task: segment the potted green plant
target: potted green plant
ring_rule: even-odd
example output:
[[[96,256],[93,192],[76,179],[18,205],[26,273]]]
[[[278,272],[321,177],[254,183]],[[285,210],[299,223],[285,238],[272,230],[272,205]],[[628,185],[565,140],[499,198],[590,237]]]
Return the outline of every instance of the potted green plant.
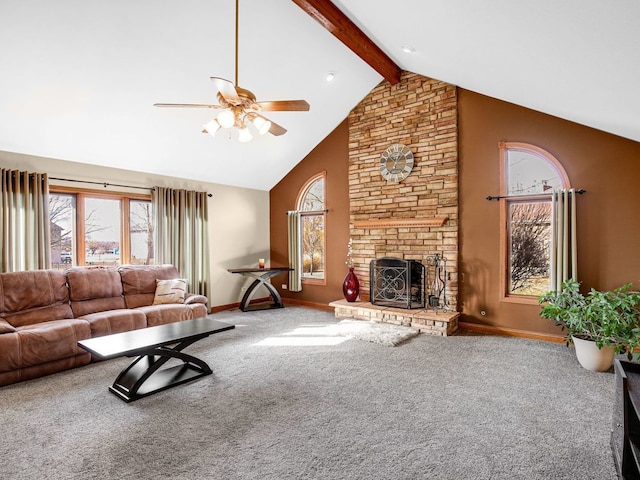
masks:
[[[577,281],[570,279],[563,282],[561,291],[551,291],[539,297],[539,302],[542,306],[540,316],[553,321],[567,331],[567,341],[574,343],[578,360],[583,367],[596,371],[605,371],[611,367],[615,354],[626,354],[631,361],[635,349],[640,345],[640,292],[630,290],[633,284],[629,283],[610,291],[599,291],[592,288],[585,296],[579,289],[580,285]]]

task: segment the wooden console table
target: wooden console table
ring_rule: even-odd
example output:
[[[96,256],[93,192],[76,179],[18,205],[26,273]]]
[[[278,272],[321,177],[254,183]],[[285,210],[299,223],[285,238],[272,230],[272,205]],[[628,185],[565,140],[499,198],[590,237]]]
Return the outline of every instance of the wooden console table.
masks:
[[[285,308],[282,299],[279,293],[267,280],[281,273],[292,271],[292,268],[284,267],[275,267],[271,268],[250,268],[228,269],[229,273],[239,274],[255,279],[247,289],[240,303],[240,309],[244,312],[251,310],[260,310],[274,308]],[[261,284],[269,291],[273,301],[269,306],[265,307],[262,305],[250,305],[251,298]]]
[[[123,356],[136,357],[131,364],[120,373],[109,390],[124,401],[130,402],[151,394],[182,384],[212,373],[211,368],[202,360],[182,352],[184,348],[199,340],[211,335],[235,328],[235,326],[205,317],[119,333],[78,341],[80,347],[103,359],[109,359]],[[178,365],[160,370],[161,366],[171,359],[181,361]]]

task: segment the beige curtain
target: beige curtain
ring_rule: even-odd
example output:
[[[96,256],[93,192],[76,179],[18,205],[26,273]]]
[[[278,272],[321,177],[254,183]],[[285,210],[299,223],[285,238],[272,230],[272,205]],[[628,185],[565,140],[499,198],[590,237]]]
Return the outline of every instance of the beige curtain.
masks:
[[[160,187],[155,187],[152,192],[152,200],[154,215],[154,225],[155,257],[158,264],[172,264],[176,266],[181,276],[187,280],[189,292],[204,295],[210,299],[210,272],[208,226],[208,208],[207,193]]]
[[[32,173],[14,170],[0,169],[1,179],[1,191],[2,195],[0,215],[2,226],[2,234],[0,240],[2,256],[0,268],[0,272],[9,272],[50,268],[50,233],[48,199],[48,178],[46,174]]]
[[[301,279],[303,266],[302,261],[301,248],[300,215],[300,211],[287,211],[288,221],[288,245],[289,267],[293,269],[293,270],[289,272],[289,283],[288,287],[290,291],[297,292],[302,291],[302,284]]]
[[[574,189],[557,191],[552,194],[553,224],[552,234],[551,267],[551,278],[552,288],[556,290],[561,290],[562,282],[570,278],[577,280],[577,248],[576,215],[576,193]]]

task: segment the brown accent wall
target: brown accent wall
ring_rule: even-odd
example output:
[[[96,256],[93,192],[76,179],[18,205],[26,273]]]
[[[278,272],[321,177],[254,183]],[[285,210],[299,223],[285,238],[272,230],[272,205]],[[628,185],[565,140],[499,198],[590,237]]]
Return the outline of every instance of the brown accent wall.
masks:
[[[539,306],[500,302],[499,271],[500,239],[499,203],[484,199],[490,195],[499,195],[499,141],[525,142],[541,147],[555,156],[567,171],[572,187],[585,189],[586,193],[578,198],[578,276],[584,288],[609,289],[631,281],[640,289],[640,224],[639,220],[640,190],[637,186],[640,175],[640,143],[629,140],[459,88],[460,230],[460,302],[462,321],[543,333],[558,333],[559,329],[550,322],[539,318]]]
[[[288,266],[287,235],[287,221],[286,212],[295,209],[297,196],[300,190],[311,176],[326,171],[326,206],[329,211],[326,216],[326,252],[325,265],[326,285],[303,284],[302,292],[283,291],[280,286],[288,280],[284,275],[275,277],[272,282],[284,297],[303,302],[325,304],[343,297],[342,284],[347,271],[345,263],[349,236],[348,158],[348,124],[346,119],[328,136],[284,178],[270,191],[270,228],[271,266]]]
[[[578,244],[579,278],[585,288],[609,289],[631,281],[640,289],[640,190],[637,186],[640,175],[640,143],[629,140],[458,88],[457,93],[459,192],[458,266],[459,276],[458,310],[462,312],[461,321],[533,332],[557,334],[559,330],[550,321],[539,319],[537,306],[500,302],[499,262],[500,248],[499,204],[485,198],[499,193],[499,163],[498,141],[527,142],[547,150],[561,162],[568,174],[572,186],[588,191],[578,199]],[[329,208],[327,219],[327,286],[305,286],[301,293],[282,292],[284,296],[314,303],[326,303],[342,297],[341,284],[346,272],[345,259],[349,230],[349,150],[349,127],[345,121],[292,170],[270,193],[271,209],[271,265],[287,265],[286,211],[294,208],[297,193],[306,180],[319,171],[326,170]],[[393,117],[379,117],[381,131],[393,123]],[[412,124],[406,126],[410,139],[416,126]],[[401,141],[403,137],[393,137],[389,141]],[[404,99],[413,105],[415,97]],[[273,283],[281,284],[278,276]],[[386,88],[384,82],[377,88]]]

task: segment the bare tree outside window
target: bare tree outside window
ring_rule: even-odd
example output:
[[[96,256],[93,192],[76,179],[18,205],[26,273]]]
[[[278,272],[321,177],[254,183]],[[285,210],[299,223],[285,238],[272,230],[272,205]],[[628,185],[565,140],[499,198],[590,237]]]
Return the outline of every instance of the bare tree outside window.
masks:
[[[131,255],[131,263],[148,265],[153,264],[154,256],[154,244],[153,240],[154,234],[154,230],[152,222],[152,204],[148,201],[142,201],[132,200],[130,203],[130,233]]]
[[[530,295],[540,295],[549,290],[551,225],[551,202],[532,202],[530,203],[514,203],[510,205],[510,262],[511,272],[510,293],[516,293]]]
[[[502,160],[504,164],[504,177],[501,183],[501,192],[504,211],[506,218],[506,242],[503,246],[502,264],[504,276],[501,280],[504,294],[512,299],[522,298],[524,302],[530,302],[532,297],[537,297],[547,292],[551,285],[551,242],[553,231],[551,193],[568,186],[568,179],[560,163],[548,152],[536,146],[517,142],[503,142],[500,146]]]
[[[302,216],[303,240],[303,273],[313,276],[318,274],[324,272],[324,217],[321,215]]]
[[[302,273],[303,279],[324,279],[325,261],[325,186],[324,175],[311,180],[307,188],[300,199],[298,208],[301,212],[302,233],[301,237],[302,247],[303,268]]]
[[[74,241],[73,234],[74,226],[75,198],[73,195],[49,194],[49,207],[51,250],[51,259],[53,268],[65,268],[73,262]]]
[[[73,265],[107,265],[114,266],[124,263],[154,264],[154,257],[152,211],[150,200],[128,197],[122,194],[95,194],[83,192],[72,193],[53,192],[49,193],[49,204],[52,268],[63,269]],[[82,219],[78,212],[84,212]]]

